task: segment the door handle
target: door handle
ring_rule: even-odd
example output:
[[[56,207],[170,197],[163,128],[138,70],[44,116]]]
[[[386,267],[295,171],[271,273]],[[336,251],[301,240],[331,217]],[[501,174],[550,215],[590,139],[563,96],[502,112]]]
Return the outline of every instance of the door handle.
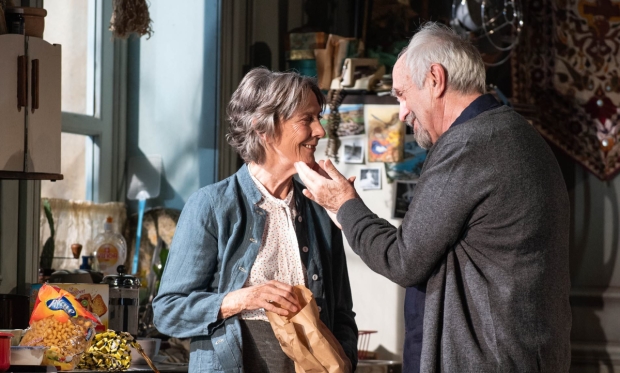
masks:
[[[28,98],[27,94],[28,86],[28,60],[26,56],[18,56],[18,85],[17,90],[18,106],[18,110],[20,112],[22,107],[27,107],[28,103]]]
[[[31,75],[32,78],[31,83],[31,112],[34,113],[35,109],[39,109],[39,60],[37,59],[32,60]]]

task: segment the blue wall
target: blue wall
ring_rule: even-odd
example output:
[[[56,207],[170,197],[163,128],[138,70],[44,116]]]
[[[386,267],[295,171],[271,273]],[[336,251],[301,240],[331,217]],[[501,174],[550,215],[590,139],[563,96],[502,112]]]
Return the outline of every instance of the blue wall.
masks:
[[[219,0],[184,0],[181,4],[157,1],[149,3],[154,33],[151,38],[132,38],[129,43],[128,70],[127,157],[146,155],[161,155],[163,160],[163,174],[159,198],[147,200],[147,207],[161,206],[181,209],[191,194],[201,187],[216,182],[217,172],[217,106],[219,58]],[[131,211],[136,211],[137,202],[127,201]]]

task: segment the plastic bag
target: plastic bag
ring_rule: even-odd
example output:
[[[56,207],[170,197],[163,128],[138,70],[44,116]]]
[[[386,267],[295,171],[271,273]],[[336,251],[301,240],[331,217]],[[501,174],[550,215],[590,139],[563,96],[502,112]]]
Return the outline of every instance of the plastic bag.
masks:
[[[95,334],[95,328],[100,322],[98,317],[87,311],[75,298],[72,294],[60,288],[44,283],[38,293],[37,299],[30,320],[29,326],[19,344],[23,346],[44,346],[48,347],[45,354],[42,365],[54,365],[60,370],[73,370],[80,360],[82,354],[88,349]]]

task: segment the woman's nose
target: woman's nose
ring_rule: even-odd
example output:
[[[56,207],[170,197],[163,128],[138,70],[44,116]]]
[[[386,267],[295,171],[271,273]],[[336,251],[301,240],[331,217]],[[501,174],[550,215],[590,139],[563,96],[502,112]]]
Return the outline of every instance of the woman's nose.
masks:
[[[319,119],[318,118],[312,122],[312,131],[313,137],[323,138],[325,136],[326,132]]]

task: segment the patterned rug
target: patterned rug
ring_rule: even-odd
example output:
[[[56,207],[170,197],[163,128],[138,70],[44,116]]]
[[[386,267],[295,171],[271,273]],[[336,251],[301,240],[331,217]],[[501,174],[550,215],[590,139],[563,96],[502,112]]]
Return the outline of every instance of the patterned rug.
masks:
[[[602,180],[609,180],[620,171],[620,143],[619,139],[620,115],[620,0],[523,0],[524,26],[519,45],[512,58],[513,96],[516,108],[529,106],[536,114],[532,122],[544,137],[577,161]]]

